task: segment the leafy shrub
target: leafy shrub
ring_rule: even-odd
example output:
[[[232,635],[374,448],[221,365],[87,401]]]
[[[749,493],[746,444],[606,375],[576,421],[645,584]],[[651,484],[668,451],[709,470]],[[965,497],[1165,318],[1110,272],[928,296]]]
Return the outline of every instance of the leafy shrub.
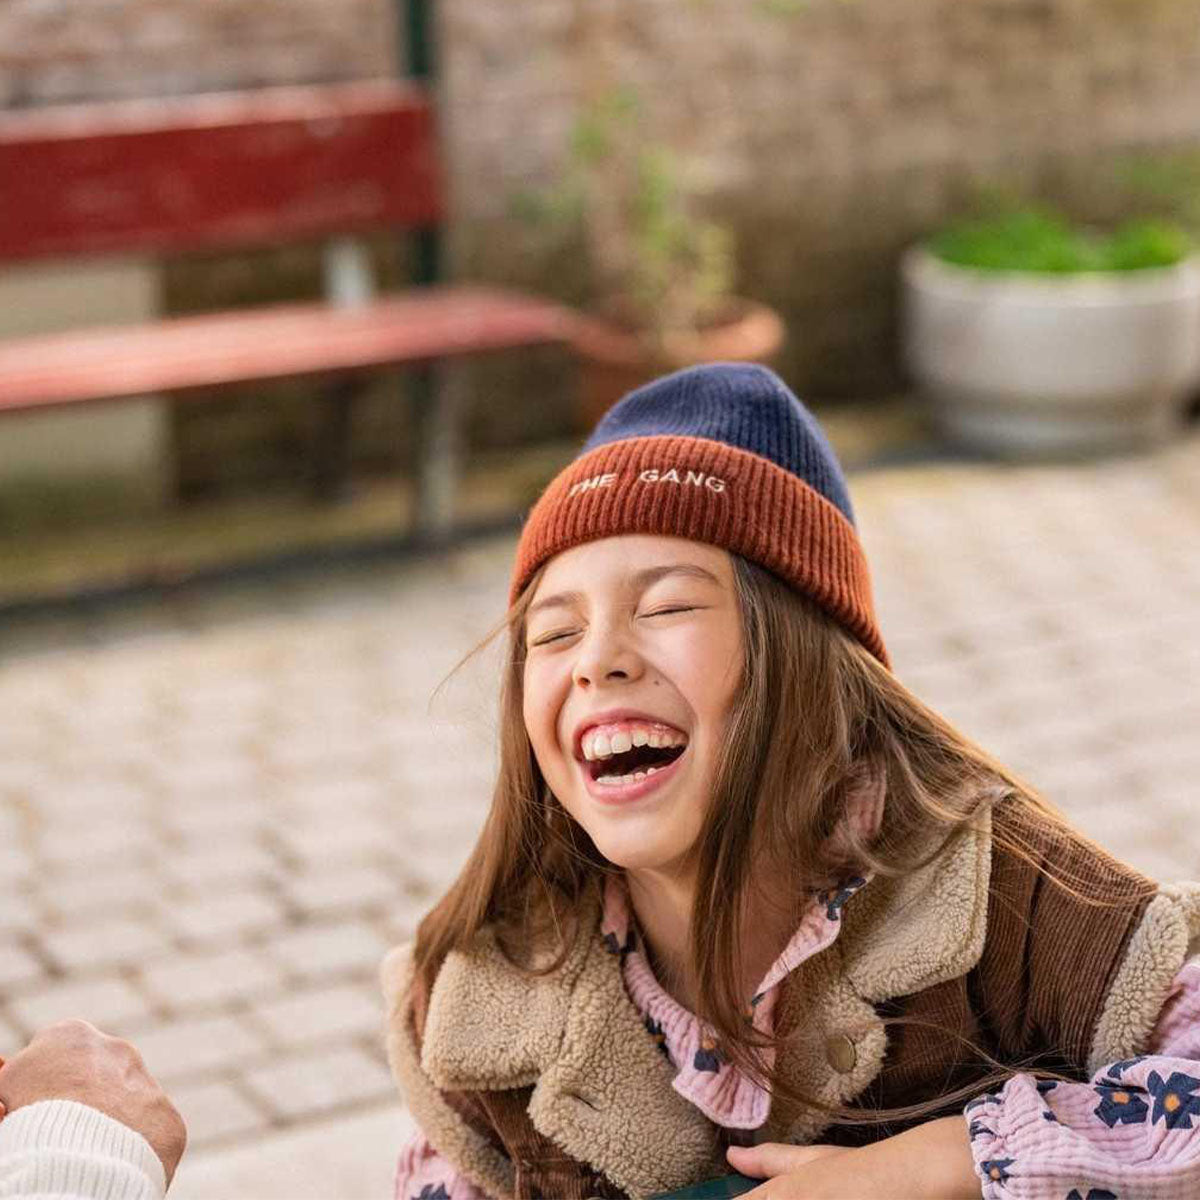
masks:
[[[1026,209],[954,224],[932,237],[927,246],[937,257],[954,264],[983,270],[1058,273],[1135,270],[1173,265],[1191,253],[1193,243],[1183,228],[1167,221],[1142,219],[1130,221],[1108,234],[1074,227],[1058,214],[1044,209]]]

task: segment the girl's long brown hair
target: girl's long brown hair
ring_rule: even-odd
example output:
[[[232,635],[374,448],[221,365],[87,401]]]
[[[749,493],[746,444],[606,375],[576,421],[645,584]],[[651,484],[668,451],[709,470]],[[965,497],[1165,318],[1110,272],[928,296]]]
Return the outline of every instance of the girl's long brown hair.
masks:
[[[697,891],[691,924],[691,978],[705,983],[695,990],[697,1015],[713,1029],[723,1055],[789,1105],[810,1107],[854,1123],[920,1118],[999,1080],[1011,1069],[972,1047],[994,1070],[987,1078],[931,1103],[870,1113],[823,1104],[801,1094],[769,1064],[763,1050],[783,1043],[754,1031],[745,1020],[743,933],[755,902],[755,879],[792,880],[788,917],[796,924],[814,892],[853,872],[899,877],[932,858],[955,832],[996,806],[1013,806],[1052,823],[1077,842],[1081,836],[1031,787],[913,695],[897,677],[805,596],[752,562],[731,554],[743,632],[744,667],[712,786],[711,801],[693,855]],[[491,924],[517,968],[544,975],[558,968],[578,938],[593,933],[577,920],[587,898],[598,899],[602,878],[615,870],[549,791],[535,760],[522,716],[525,614],[541,576],[539,571],[499,625],[461,663],[507,630],[509,643],[500,696],[500,763],[490,811],[471,855],[454,884],[418,926],[415,970],[429,989],[444,958]],[[835,837],[851,790],[881,775],[886,796],[881,827],[874,837]],[[1033,848],[1021,842],[1019,821],[993,827],[998,844],[1045,869]],[[554,932],[559,950],[553,961],[531,964],[521,951]],[[1086,901],[1105,902],[1080,890],[1082,882],[1060,877],[1053,881]]]

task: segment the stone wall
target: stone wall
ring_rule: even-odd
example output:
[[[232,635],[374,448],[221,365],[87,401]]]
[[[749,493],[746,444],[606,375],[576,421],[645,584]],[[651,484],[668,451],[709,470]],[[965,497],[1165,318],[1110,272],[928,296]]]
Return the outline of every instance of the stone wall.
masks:
[[[389,0],[203,0],[5,0],[0,6],[0,108],[104,99],[153,96],[309,81],[351,79],[391,73],[396,50]]]

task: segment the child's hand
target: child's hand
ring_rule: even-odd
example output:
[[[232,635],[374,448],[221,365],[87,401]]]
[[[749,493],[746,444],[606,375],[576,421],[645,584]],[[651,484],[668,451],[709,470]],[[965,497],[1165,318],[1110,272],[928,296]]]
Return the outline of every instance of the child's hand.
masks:
[[[925,1200],[972,1200],[980,1195],[980,1183],[974,1169],[965,1122],[957,1115],[925,1123],[902,1134],[856,1149],[826,1145],[796,1146],[769,1142],[755,1147],[730,1147],[726,1153],[731,1167],[744,1174],[769,1180],[744,1196],[744,1200],[869,1200],[885,1195],[900,1200],[910,1197]]]

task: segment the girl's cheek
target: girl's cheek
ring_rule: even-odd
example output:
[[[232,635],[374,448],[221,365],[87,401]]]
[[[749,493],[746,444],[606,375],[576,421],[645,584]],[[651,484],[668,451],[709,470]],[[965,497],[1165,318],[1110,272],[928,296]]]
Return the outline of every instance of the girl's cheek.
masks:
[[[559,675],[542,664],[532,664],[526,668],[523,684],[524,694],[524,712],[527,731],[536,744],[547,737],[553,738],[558,708],[561,704]]]

